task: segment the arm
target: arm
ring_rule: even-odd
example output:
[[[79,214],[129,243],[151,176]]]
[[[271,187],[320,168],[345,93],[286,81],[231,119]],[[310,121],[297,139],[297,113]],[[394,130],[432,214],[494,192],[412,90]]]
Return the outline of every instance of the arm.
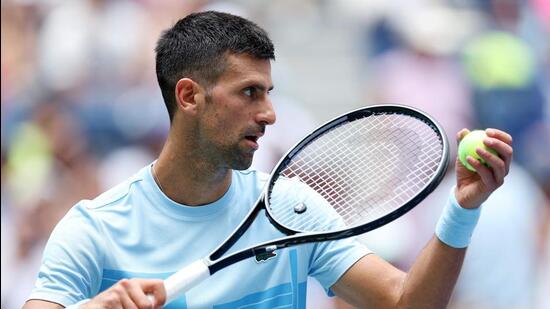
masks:
[[[443,308],[447,305],[460,271],[465,254],[467,248],[452,248],[434,236],[420,254],[408,273],[404,273],[375,255],[369,255],[362,258],[349,269],[331,289],[338,295],[350,303],[359,307],[388,308],[399,308],[403,307],[420,308]],[[457,178],[457,186],[454,193],[459,205],[464,208],[471,209],[479,207],[489,196],[492,192],[502,185],[504,178],[508,172],[512,157],[512,138],[504,132],[496,130],[488,130],[488,138],[484,144],[498,151],[499,157],[478,149],[478,154],[488,162],[492,168],[488,168],[471,158],[467,161],[476,169],[476,173],[470,172],[457,160],[456,164]],[[458,135],[459,140],[467,134],[468,130],[462,130]]]
[[[334,293],[348,302],[360,308],[399,308],[403,307],[420,308],[444,308],[449,299],[459,274],[466,249],[454,249],[444,244],[434,236],[418,257],[408,273],[401,271],[379,257],[371,254],[364,257],[351,267],[331,289]]]
[[[89,218],[84,207],[75,206],[61,221],[54,230],[45,248],[43,260],[38,276],[35,288],[31,294],[29,301],[24,305],[23,309],[45,308],[49,309],[58,308],[119,308],[156,308],[163,304],[166,296],[163,281],[158,279],[122,279],[102,293],[98,293],[103,265],[104,244],[95,224]],[[156,301],[154,306],[148,298],[146,294],[152,294]]]

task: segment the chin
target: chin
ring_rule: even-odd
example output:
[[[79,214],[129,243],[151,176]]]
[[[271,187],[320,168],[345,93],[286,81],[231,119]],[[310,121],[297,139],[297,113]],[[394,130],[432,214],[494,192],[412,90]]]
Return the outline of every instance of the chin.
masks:
[[[245,170],[249,168],[252,164],[253,155],[244,155],[240,157],[233,161],[233,164],[231,164],[231,168],[235,170]]]
[[[256,151],[248,149],[246,150],[237,148],[232,150],[234,151],[227,152],[225,157],[227,164],[228,162],[228,167],[234,170],[245,170],[249,168],[252,164],[253,158]]]
[[[240,162],[233,164],[232,169],[237,170],[245,170],[249,168],[250,168],[251,164],[252,164],[252,160],[245,162]]]

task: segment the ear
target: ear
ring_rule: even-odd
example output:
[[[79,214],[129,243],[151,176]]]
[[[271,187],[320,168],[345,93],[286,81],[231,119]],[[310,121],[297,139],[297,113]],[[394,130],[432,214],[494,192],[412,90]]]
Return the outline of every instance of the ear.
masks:
[[[177,105],[179,109],[185,112],[196,112],[197,102],[202,96],[203,88],[197,83],[191,79],[187,78],[181,78],[177,83],[175,89],[175,96]]]

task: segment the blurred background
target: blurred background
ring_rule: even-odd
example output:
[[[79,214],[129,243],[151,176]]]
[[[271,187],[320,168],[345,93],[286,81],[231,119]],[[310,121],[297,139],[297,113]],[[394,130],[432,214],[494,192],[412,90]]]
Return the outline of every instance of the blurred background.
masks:
[[[505,184],[486,203],[449,308],[550,308],[550,96],[550,0],[301,0],[258,0],[224,1],[186,0],[1,0],[1,308],[21,308],[33,285],[46,239],[59,219],[80,199],[90,199],[129,176],[156,158],[167,133],[169,120],[156,81],[153,49],[160,32],[191,11],[214,9],[247,17],[266,29],[275,43],[277,60],[273,64],[274,85],[273,100],[278,116],[277,124],[267,130],[254,162],[255,169],[269,171],[281,155],[310,129],[346,111],[368,105],[384,103],[400,103],[420,108],[435,117],[443,125],[456,153],[455,135],[460,128],[500,128],[514,135],[515,162]],[[360,238],[373,250],[402,269],[407,269],[431,235],[455,178],[451,167],[446,180],[424,203],[402,219]],[[309,285],[308,308],[349,308],[348,304],[326,294],[313,279]]]

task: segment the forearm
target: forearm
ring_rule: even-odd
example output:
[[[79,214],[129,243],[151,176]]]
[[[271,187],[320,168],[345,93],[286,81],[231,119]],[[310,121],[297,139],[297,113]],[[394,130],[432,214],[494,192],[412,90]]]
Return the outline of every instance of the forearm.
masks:
[[[406,276],[403,282],[399,302],[399,308],[445,308],[448,303],[461,269],[465,254],[466,249],[455,249],[441,242],[438,238],[434,236],[420,254]]]
[[[452,193],[436,227],[436,233],[421,252],[408,273],[404,273],[383,260],[372,256],[367,256],[357,263],[352,268],[333,289],[338,294],[359,307],[408,308],[445,308],[449,300],[460,271],[467,247],[480,214],[480,209],[463,209],[456,201]]]
[[[481,208],[467,209],[460,206],[455,198],[455,190],[453,189],[437,225],[435,234],[422,251],[405,277],[399,299],[400,304],[407,304],[403,307],[444,308],[449,300],[461,269],[467,247],[470,242],[470,238],[479,219]]]

